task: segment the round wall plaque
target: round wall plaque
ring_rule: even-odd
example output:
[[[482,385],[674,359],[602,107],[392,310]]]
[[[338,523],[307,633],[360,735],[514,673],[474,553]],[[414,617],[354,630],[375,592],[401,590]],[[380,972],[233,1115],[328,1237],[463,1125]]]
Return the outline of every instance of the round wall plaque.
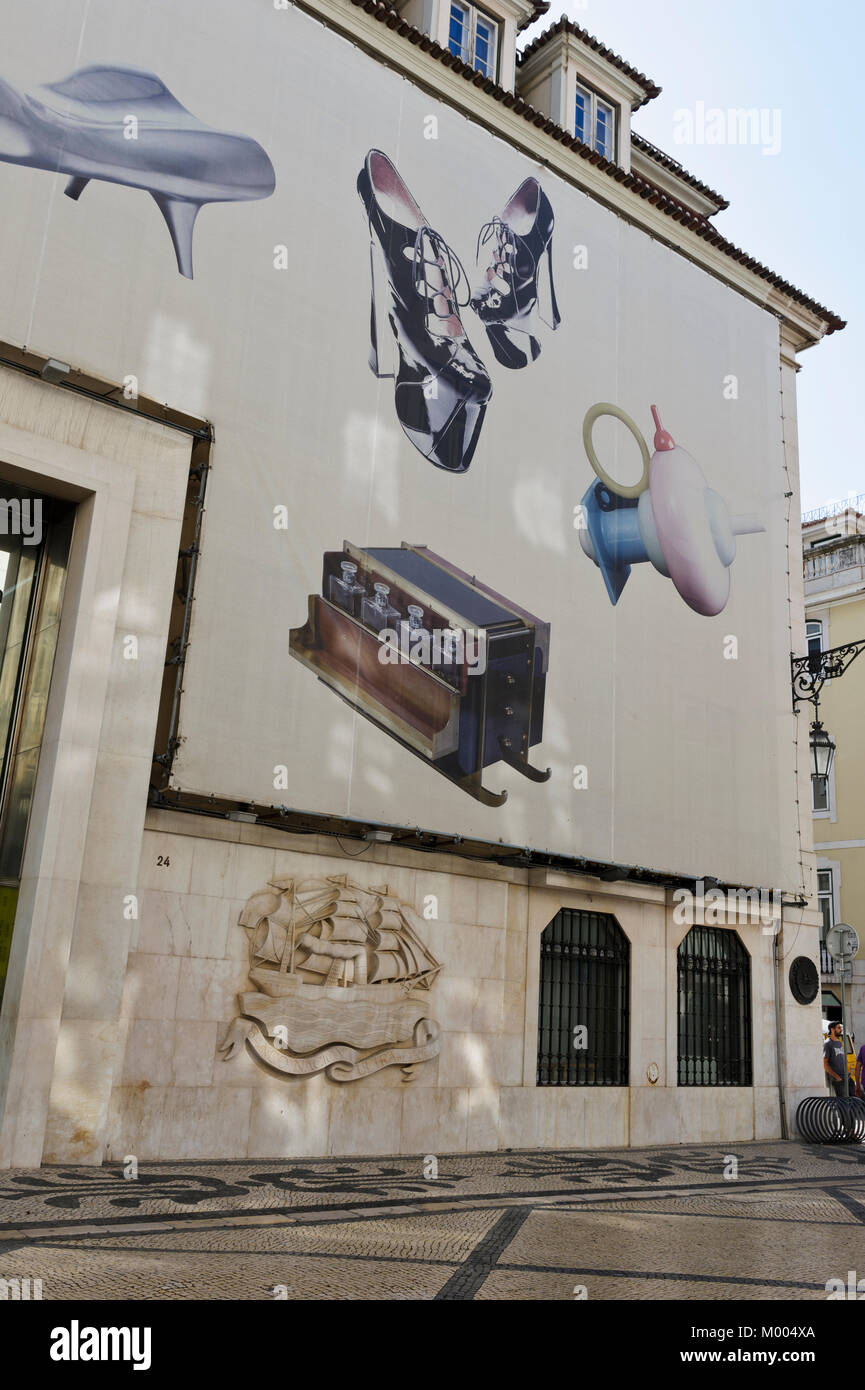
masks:
[[[819,977],[815,964],[809,957],[799,956],[792,962],[789,972],[789,982],[792,993],[797,1002],[804,1005],[811,1004],[816,997],[819,989]]]

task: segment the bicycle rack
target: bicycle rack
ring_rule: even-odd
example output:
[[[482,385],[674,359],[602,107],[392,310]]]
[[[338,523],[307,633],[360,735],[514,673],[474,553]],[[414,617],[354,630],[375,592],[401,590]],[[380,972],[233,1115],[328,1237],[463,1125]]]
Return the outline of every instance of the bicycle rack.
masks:
[[[796,1125],[805,1139],[813,1143],[834,1144],[865,1142],[865,1101],[855,1097],[810,1096],[802,1100],[797,1108]]]

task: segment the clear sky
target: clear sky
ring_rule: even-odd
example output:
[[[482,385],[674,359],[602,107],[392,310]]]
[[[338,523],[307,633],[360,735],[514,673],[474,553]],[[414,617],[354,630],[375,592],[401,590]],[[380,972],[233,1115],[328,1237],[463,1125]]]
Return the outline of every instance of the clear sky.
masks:
[[[852,493],[865,493],[865,448],[862,443],[865,382],[855,383],[865,364],[863,329],[865,233],[862,157],[865,94],[861,68],[865,42],[865,4],[860,0],[826,0],[820,5],[800,0],[653,0],[572,0],[566,5],[553,0],[549,14],[522,37],[525,42],[565,13],[664,90],[635,115],[634,129],[683,164],[686,169],[728,199],[731,206],[712,220],[724,236],[848,322],[846,327],[799,356],[798,395],[802,507],[806,510]],[[775,154],[762,154],[760,145],[676,143],[677,110],[696,111],[700,101],[704,108],[756,108],[779,113],[780,147]]]

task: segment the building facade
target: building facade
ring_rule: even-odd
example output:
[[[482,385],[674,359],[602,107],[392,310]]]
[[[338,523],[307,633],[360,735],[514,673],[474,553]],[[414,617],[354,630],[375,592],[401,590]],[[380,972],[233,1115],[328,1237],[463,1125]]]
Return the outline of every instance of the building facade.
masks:
[[[812,802],[819,899],[823,919],[820,954],[825,1018],[841,1019],[839,963],[825,945],[825,932],[840,921],[853,926],[865,943],[865,807],[861,775],[865,751],[861,715],[865,693],[865,675],[855,658],[842,677],[828,681],[820,694],[820,719],[837,745],[828,777],[812,779]],[[865,640],[865,497],[807,513],[803,520],[806,632],[809,651],[825,651]],[[865,1034],[865,952],[861,948],[847,986],[848,1027],[860,1043]]]
[[[49,0],[39,11],[5,0],[10,40],[0,73],[0,179],[10,208],[0,239],[8,276],[0,303],[0,467],[6,516],[0,699],[7,734],[0,824],[3,993],[0,1021],[0,1164],[437,1152],[764,1139],[784,1134],[800,1096],[820,1088],[819,905],[808,803],[808,721],[791,710],[789,655],[805,649],[796,433],[796,355],[843,325],[837,316],[726,241],[713,220],[727,202],[630,128],[657,85],[574,23],[561,20],[516,49],[544,5],[332,0],[221,7]]]

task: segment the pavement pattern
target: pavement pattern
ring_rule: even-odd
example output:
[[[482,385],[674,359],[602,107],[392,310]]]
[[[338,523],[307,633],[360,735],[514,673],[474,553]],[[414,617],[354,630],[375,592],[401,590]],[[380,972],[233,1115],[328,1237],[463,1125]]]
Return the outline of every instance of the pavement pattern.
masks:
[[[865,1276],[865,1146],[834,1147],[777,1142],[596,1151],[514,1152],[436,1157],[437,1177],[428,1157],[141,1164],[136,1178],[125,1177],[122,1165],[0,1171],[0,1279],[40,1279],[43,1300],[373,1300],[826,1300],[826,1282],[858,1268]]]

